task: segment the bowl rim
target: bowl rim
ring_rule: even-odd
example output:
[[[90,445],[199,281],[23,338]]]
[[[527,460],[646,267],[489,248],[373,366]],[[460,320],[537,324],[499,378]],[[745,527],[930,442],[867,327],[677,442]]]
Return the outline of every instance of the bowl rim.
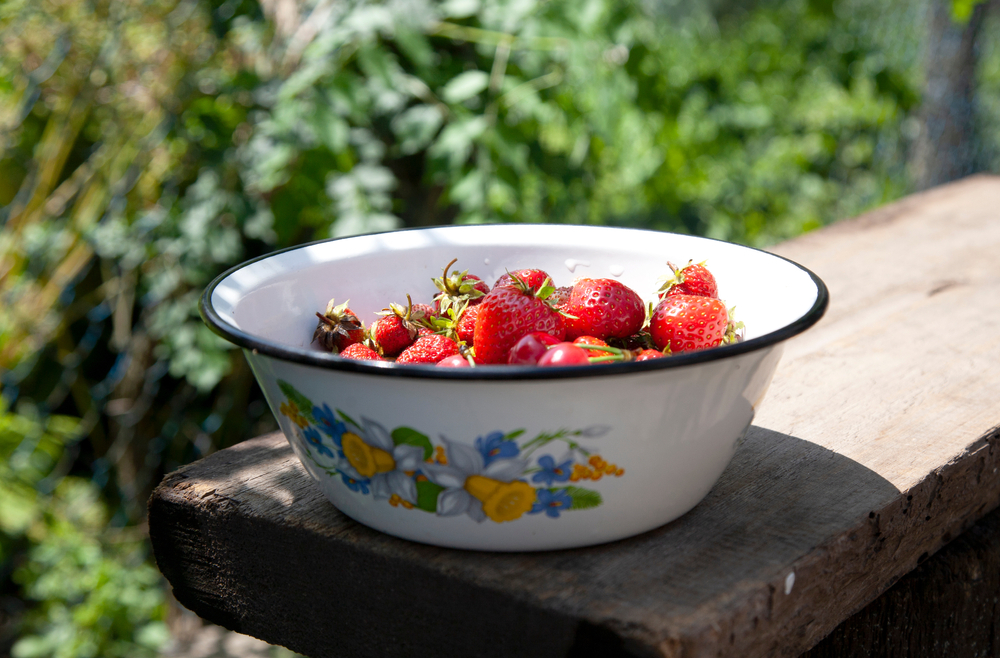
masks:
[[[805,331],[821,319],[829,305],[829,291],[824,282],[813,272],[795,261],[762,249],[718,239],[649,229],[613,226],[562,224],[542,224],[520,225],[504,223],[415,227],[317,240],[276,250],[247,260],[226,270],[211,281],[201,295],[198,306],[201,317],[210,330],[238,347],[285,361],[332,370],[377,376],[425,379],[514,381],[596,377],[618,374],[647,372],[684,367],[728,358],[771,347]],[[437,229],[460,230],[481,228],[488,226],[533,226],[600,229],[618,231],[650,232],[720,242],[763,253],[786,262],[808,275],[817,289],[817,297],[809,310],[794,321],[766,334],[740,342],[708,349],[672,355],[666,358],[627,362],[541,368],[536,366],[481,365],[471,368],[441,368],[434,365],[411,364],[400,366],[388,361],[383,362],[350,360],[323,351],[296,348],[256,336],[233,326],[216,311],[211,300],[215,289],[230,275],[259,261],[281,254],[315,245],[361,237],[411,231],[424,231]]]

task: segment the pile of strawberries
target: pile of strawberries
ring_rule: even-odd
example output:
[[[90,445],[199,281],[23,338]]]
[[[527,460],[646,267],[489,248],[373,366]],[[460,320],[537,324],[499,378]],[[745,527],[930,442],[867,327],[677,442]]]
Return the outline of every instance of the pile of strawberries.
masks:
[[[480,278],[465,271],[452,270],[454,259],[444,267],[442,277],[432,279],[438,291],[430,304],[414,303],[408,294],[406,306],[392,302],[367,329],[347,303],[337,305],[331,300],[314,333],[313,340],[324,349],[354,360],[391,360],[398,364],[434,364],[444,367],[467,367],[490,364],[561,366],[651,359],[677,353],[716,347],[741,340],[743,325],[733,320],[731,312],[719,298],[715,278],[703,264],[689,263],[680,269],[669,263],[670,273],[664,277],[655,302],[647,304],[631,289],[617,280],[604,278],[579,278],[571,286],[555,287],[550,276],[540,269],[521,269],[503,274],[491,288]]]

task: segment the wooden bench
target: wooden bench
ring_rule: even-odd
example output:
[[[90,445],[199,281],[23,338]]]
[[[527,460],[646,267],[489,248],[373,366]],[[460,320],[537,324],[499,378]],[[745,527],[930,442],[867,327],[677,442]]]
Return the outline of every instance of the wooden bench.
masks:
[[[280,435],[259,436],[167,475],[149,502],[150,533],[157,561],[181,603],[212,622],[312,656],[732,656],[993,655],[1000,653],[1000,517],[990,514],[1000,499],[1000,177],[978,176],[935,189],[779,245],[772,251],[803,263],[826,281],[832,294],[828,314],[815,328],[790,341],[759,415],[731,465],[707,498],[683,518],[636,538],[591,548],[531,554],[476,553],[436,548],[389,537],[353,522],[327,503]]]

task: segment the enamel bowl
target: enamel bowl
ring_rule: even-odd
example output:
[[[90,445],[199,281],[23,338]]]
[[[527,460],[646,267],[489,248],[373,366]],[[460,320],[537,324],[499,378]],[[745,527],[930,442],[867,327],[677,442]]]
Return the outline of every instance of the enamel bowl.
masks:
[[[826,286],[802,266],[766,252],[719,241],[660,232],[592,226],[540,225],[483,225],[408,230],[325,241],[281,251],[245,263],[221,275],[205,291],[201,304],[203,319],[217,333],[242,348],[278,422],[307,471],[337,508],[360,523],[399,537],[440,546],[493,551],[525,551],[578,547],[624,538],[661,526],[690,510],[708,493],[734,455],[772,378],[785,341],[819,321],[828,303]],[[671,263],[705,262],[719,282],[719,295],[746,325],[744,341],[733,345],[642,362],[555,368],[496,366],[456,369],[348,361],[310,345],[317,316],[331,298],[349,305],[368,326],[390,301],[430,301],[435,291],[432,280],[453,257],[457,266],[492,283],[506,270],[533,267],[547,271],[556,285],[569,285],[577,277],[618,278],[649,302]]]

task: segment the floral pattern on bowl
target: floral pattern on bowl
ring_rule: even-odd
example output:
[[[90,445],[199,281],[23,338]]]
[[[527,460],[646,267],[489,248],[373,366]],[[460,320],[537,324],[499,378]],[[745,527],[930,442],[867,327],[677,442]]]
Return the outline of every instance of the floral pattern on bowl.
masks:
[[[340,409],[332,409],[326,402],[317,405],[287,382],[279,379],[277,384],[286,398],[278,409],[292,424],[292,433],[309,461],[322,472],[339,479],[352,493],[386,501],[393,506],[419,510],[445,517],[466,515],[479,523],[488,519],[499,523],[538,513],[557,519],[564,512],[595,508],[604,503],[600,492],[577,485],[581,481],[597,481],[605,477],[623,477],[625,470],[581,445],[578,439],[602,437],[610,428],[601,426],[541,433],[528,440],[522,428],[506,433],[497,430],[478,437],[472,446],[442,437],[437,444],[425,434],[405,425],[390,430],[374,420],[362,416],[359,422]],[[564,452],[558,458],[548,452],[539,454],[543,448],[562,447]]]

